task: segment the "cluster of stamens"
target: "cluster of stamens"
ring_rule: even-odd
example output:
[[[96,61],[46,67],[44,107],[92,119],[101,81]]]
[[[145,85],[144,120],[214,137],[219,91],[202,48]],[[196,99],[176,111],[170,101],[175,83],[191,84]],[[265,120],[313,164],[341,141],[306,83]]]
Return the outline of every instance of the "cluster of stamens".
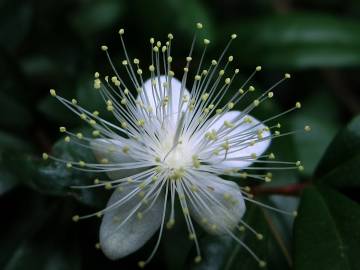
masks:
[[[204,48],[199,62],[194,68],[195,74],[193,79],[189,78],[195,43],[198,37],[196,32],[179,82],[175,78],[175,72],[172,68],[174,59],[171,55],[173,34],[169,34],[165,44],[150,37],[151,63],[148,68],[150,80],[146,81],[142,78],[146,71],[142,69],[140,60],[135,57],[132,61],[127,52],[123,38],[124,29],[120,29],[119,34],[125,57],[121,62],[124,72],[130,79],[132,85],[127,85],[113,63],[107,46],[102,46],[114,74],[102,76],[97,71],[94,76],[94,89],[99,92],[107,109],[114,117],[114,121],[103,119],[98,111],[91,112],[80,106],[76,99],[68,100],[58,95],[54,89],[50,89],[50,94],[81,118],[92,128],[91,136],[69,131],[64,127],[60,127],[60,132],[65,135],[64,141],[76,147],[91,148],[94,152],[99,163],[90,163],[84,160],[66,160],[44,153],[43,158],[63,163],[67,169],[74,169],[86,172],[107,173],[110,180],[96,178],[92,184],[72,188],[104,188],[113,192],[119,199],[115,202],[110,199],[108,206],[99,212],[83,216],[75,215],[72,220],[77,221],[88,218],[112,216],[111,228],[116,225],[115,229],[103,237],[106,239],[126,227],[127,222],[146,222],[151,209],[161,203],[159,219],[160,233],[154,250],[146,260],[138,262],[140,267],[145,266],[152,258],[158,248],[164,227],[171,229],[175,224],[175,201],[177,196],[189,231],[189,239],[194,241],[197,254],[194,262],[201,262],[201,253],[192,219],[194,219],[208,231],[215,234],[227,233],[249,252],[259,263],[262,267],[266,265],[235,233],[235,229],[242,232],[246,229],[252,232],[258,240],[263,240],[263,235],[256,231],[241,218],[246,209],[241,199],[284,214],[294,214],[261,203],[255,200],[249,186],[240,187],[237,194],[236,187],[221,178],[229,176],[238,178],[240,182],[244,179],[252,179],[262,182],[269,182],[273,179],[270,170],[304,169],[300,161],[288,162],[276,160],[275,153],[263,154],[272,140],[292,134],[299,131],[281,132],[281,124],[277,122],[278,118],[302,107],[298,101],[293,107],[260,122],[248,114],[266,101],[273,98],[275,88],[291,76],[287,73],[276,83],[261,93],[246,106],[239,107],[245,96],[256,94],[259,90],[248,83],[262,68],[258,65],[246,81],[235,89],[235,85],[239,68],[229,71],[234,59],[231,55],[226,58],[225,54],[236,35],[232,34],[230,40],[219,58],[212,60],[206,65],[205,56],[211,40],[203,39]],[[117,210],[130,206],[125,216],[116,215]],[[222,103],[227,93],[231,93],[231,99],[224,105]],[[202,23],[197,23],[197,32],[203,28]],[[166,214],[168,200],[170,204],[170,213]],[[101,244],[96,244],[96,248],[105,248]],[[305,126],[304,131],[310,131],[310,126]],[[233,111],[240,107],[241,111]],[[213,204],[213,210],[208,205]]]

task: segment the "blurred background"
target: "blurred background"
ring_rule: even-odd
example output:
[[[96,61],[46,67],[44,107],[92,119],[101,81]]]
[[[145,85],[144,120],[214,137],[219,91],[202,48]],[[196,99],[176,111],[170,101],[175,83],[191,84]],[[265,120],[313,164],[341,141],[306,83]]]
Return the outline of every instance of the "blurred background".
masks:
[[[137,260],[149,253],[154,242],[130,257],[117,262],[110,262],[95,247],[99,222],[95,220],[75,225],[69,221],[75,212],[87,213],[103,203],[92,194],[74,194],[66,188],[77,177],[57,167],[41,167],[39,158],[42,152],[50,152],[54,143],[60,139],[58,127],[64,125],[75,130],[83,124],[64,107],[49,96],[49,89],[54,87],[61,96],[78,98],[83,107],[106,111],[101,100],[92,90],[94,71],[111,72],[100,45],[108,45],[114,61],[119,65],[124,57],[117,31],[125,27],[125,39],[131,57],[140,58],[144,71],[148,65],[150,52],[149,38],[154,37],[164,42],[169,31],[175,35],[173,53],[175,74],[181,72],[191,43],[196,21],[204,24],[203,36],[211,40],[207,61],[219,56],[233,32],[238,35],[227,54],[234,56],[234,66],[238,67],[245,80],[258,64],[264,68],[252,83],[259,89],[265,89],[281,79],[285,72],[290,72],[293,78],[277,88],[274,100],[254,113],[259,117],[265,119],[294,105],[296,101],[302,101],[302,110],[285,116],[281,121],[285,130],[301,129],[306,124],[313,126],[311,136],[300,134],[283,139],[273,145],[274,151],[284,160],[302,160],[306,168],[301,174],[295,172],[275,174],[273,186],[282,186],[311,180],[314,170],[335,134],[360,112],[360,2],[356,0],[275,0],[271,1],[251,0],[216,0],[210,1],[182,0],[143,1],[95,0],[16,0],[0,0],[0,11],[0,206],[2,217],[0,236],[0,269],[111,269],[135,269]],[[188,258],[193,251],[183,232],[184,239],[176,239],[182,229],[167,236],[149,269],[186,269],[190,264]],[[290,269],[292,264],[291,255],[291,225],[284,221],[281,229],[285,239],[270,263],[269,269]],[[280,198],[270,197],[273,204],[286,202],[290,207],[298,205],[298,198]],[[190,266],[196,269],[225,269],[215,262],[207,262],[202,266]],[[198,62],[203,43],[199,42],[195,47],[194,63]],[[254,269],[250,267],[234,266],[226,269]],[[230,245],[225,238],[225,247]],[[205,250],[212,248],[210,243]]]

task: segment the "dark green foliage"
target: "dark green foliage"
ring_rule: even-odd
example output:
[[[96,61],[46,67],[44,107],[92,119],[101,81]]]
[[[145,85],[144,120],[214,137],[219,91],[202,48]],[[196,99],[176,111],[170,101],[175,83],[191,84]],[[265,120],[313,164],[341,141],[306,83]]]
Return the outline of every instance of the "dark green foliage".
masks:
[[[93,213],[104,207],[111,192],[104,189],[75,189],[71,186],[92,184],[95,178],[107,179],[107,175],[98,175],[67,169],[65,164],[41,159],[41,153],[47,152],[66,160],[94,160],[93,153],[66,142],[57,132],[59,126],[66,126],[70,130],[84,130],[84,123],[48,94],[51,87],[66,98],[77,98],[80,104],[91,111],[98,110],[106,119],[112,119],[99,94],[92,89],[94,72],[99,71],[102,75],[113,74],[99,46],[105,43],[109,46],[114,62],[118,67],[124,58],[117,32],[123,26],[126,30],[125,38],[131,58],[139,57],[144,72],[150,62],[150,36],[162,41],[170,31],[175,36],[172,51],[175,75],[181,74],[194,32],[194,23],[201,20],[206,28],[199,37],[211,39],[204,62],[218,57],[232,33],[238,34],[226,56],[233,55],[235,64],[240,70],[237,86],[243,82],[258,64],[264,67],[252,83],[257,89],[250,98],[237,105],[239,110],[282,77],[284,72],[291,72],[293,78],[275,89],[273,99],[264,103],[253,112],[256,117],[263,120],[294,106],[296,101],[302,101],[302,109],[272,122],[281,122],[281,132],[300,130],[293,136],[275,139],[270,149],[279,160],[293,161],[302,160],[305,171],[273,171],[273,182],[261,188],[255,198],[273,206],[293,212],[300,201],[297,219],[249,204],[245,220],[265,237],[260,241],[248,231],[234,233],[268,264],[265,269],[326,270],[360,270],[360,208],[359,204],[360,168],[360,78],[360,4],[356,0],[233,1],[167,0],[156,1],[82,0],[47,1],[35,0],[3,0],[0,4],[0,210],[2,214],[0,225],[0,269],[72,270],[85,269],[136,269],[136,262],[149,254],[155,243],[154,238],[138,252],[119,261],[111,262],[94,248],[98,235],[99,222],[96,218],[84,223],[75,224],[70,220],[74,214]],[[157,254],[147,269],[242,270],[260,269],[258,264],[240,244],[226,236],[216,237],[208,235],[198,227],[203,262],[195,265],[193,245],[188,238],[185,224],[178,221],[173,231],[166,232]],[[195,45],[192,64],[198,64],[202,46],[201,41]],[[304,125],[311,125],[313,132],[306,134],[302,132]],[[232,89],[224,98],[229,100],[236,89]]]

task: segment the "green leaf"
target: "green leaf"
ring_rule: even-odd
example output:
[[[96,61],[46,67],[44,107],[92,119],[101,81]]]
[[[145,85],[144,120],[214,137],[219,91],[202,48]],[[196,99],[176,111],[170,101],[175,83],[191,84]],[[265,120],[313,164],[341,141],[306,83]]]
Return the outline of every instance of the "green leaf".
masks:
[[[312,175],[316,167],[324,153],[327,147],[336,133],[339,127],[338,114],[335,100],[326,92],[320,91],[311,96],[303,103],[300,111],[296,113],[292,119],[293,130],[303,130],[305,125],[311,125],[311,132],[299,132],[294,135],[295,146],[298,158],[302,163],[305,169],[304,169],[303,173],[308,176]],[[321,104],[321,110],[319,110],[319,104]]]
[[[102,188],[80,189],[73,189],[72,186],[88,185],[93,184],[94,178],[107,179],[107,176],[98,173],[84,172],[71,168],[69,170],[64,163],[49,160],[45,161],[38,158],[37,159],[28,155],[18,155],[14,156],[10,156],[5,160],[4,158],[4,164],[17,178],[22,183],[41,193],[46,194],[60,196],[73,196],[82,203],[101,208],[105,205],[110,192]],[[95,160],[92,151],[72,143],[65,143],[62,138],[54,145],[52,154],[58,158],[67,161],[73,161],[77,162],[81,160],[88,162],[94,162]],[[21,166],[21,170],[17,169]]]
[[[122,16],[125,10],[125,6],[123,2],[115,0],[108,0],[102,1],[96,0],[98,1],[84,2],[83,4],[71,17],[71,22],[79,34],[85,36],[98,33],[98,32],[109,29],[115,27],[116,24]]]
[[[211,15],[206,6],[200,0],[188,0],[180,1],[166,0],[164,1],[155,1],[149,2],[137,1],[133,1],[133,7],[132,5],[133,12],[137,14],[137,17],[142,18],[147,24],[141,24],[141,30],[152,35],[154,34],[154,29],[156,29],[156,35],[165,35],[169,32],[177,30],[188,38],[193,36],[196,26],[197,21],[203,23],[204,27],[201,35],[211,40],[215,35],[215,30]],[[156,20],[153,19],[154,13],[148,10],[164,10],[161,16],[158,16]],[[202,47],[202,41],[197,43]]]
[[[240,56],[242,61],[249,64],[253,64],[253,60],[255,59],[264,65],[280,68],[301,68],[339,66],[357,66],[360,62],[360,38],[358,34],[360,31],[360,25],[358,21],[320,14],[298,13],[291,13],[286,15],[269,16],[262,19],[257,18],[256,21],[243,22],[237,27],[239,39],[234,45],[238,44],[239,48],[242,52]],[[228,32],[234,25],[224,28],[223,32]]]
[[[328,184],[337,187],[360,187],[359,175],[360,171],[359,165],[360,163],[360,115],[351,121],[343,130],[338,133],[327,149],[316,171],[316,179],[315,181]]]
[[[56,269],[54,270],[80,269],[80,253],[75,236],[69,221],[71,220],[67,213],[64,216],[63,210],[56,202],[25,191],[22,191],[11,195],[15,196],[7,199],[11,201],[18,196],[23,199],[23,203],[18,203],[14,215],[7,220],[8,228],[2,228],[0,249],[1,253],[0,258],[0,265],[1,269],[9,270],[22,269]]]
[[[312,187],[305,190],[302,196],[299,209],[299,214],[295,221],[294,232],[294,264],[296,270],[328,270],[326,269],[338,270],[357,269],[360,264],[360,258],[357,253],[360,249],[360,235],[359,231],[360,223],[360,209],[359,205],[335,191],[329,189]]]
[[[15,5],[11,2],[7,1],[2,1],[0,5],[0,33],[3,38],[0,39],[0,46],[12,51],[18,47],[25,38],[30,28],[32,16],[32,9],[30,3],[21,3],[21,1]]]
[[[0,91],[0,106],[3,117],[0,118],[0,125],[4,127],[11,128],[19,130],[23,129],[27,127],[31,124],[32,120],[31,114],[27,108],[20,103],[14,98]]]
[[[38,110],[45,115],[48,119],[59,122],[76,124],[80,123],[80,121],[78,117],[62,104],[51,96],[47,96],[40,101],[38,105]]]
[[[254,269],[259,269],[259,264],[244,247],[229,236],[206,236],[200,240],[200,248],[202,252],[203,261],[198,264],[192,263],[191,269],[198,270],[214,270],[245,269],[249,270]],[[259,258],[267,262],[267,267],[261,269],[287,269],[290,267],[279,249],[279,245],[275,240],[273,234],[276,229],[269,218],[268,213],[259,207],[255,206],[250,206],[247,211],[244,220],[254,229],[263,235],[263,240],[258,240],[250,231],[246,231],[243,235],[239,232],[234,232]]]
[[[29,144],[23,140],[10,133],[3,131],[0,130],[0,152],[6,150],[16,151],[23,152],[29,152],[33,150],[33,147]]]
[[[18,180],[15,174],[11,172],[7,166],[3,164],[3,159],[7,159],[10,157],[7,155],[18,155],[19,153],[30,152],[33,150],[31,145],[30,145],[21,139],[18,138],[13,135],[6,132],[0,131],[0,196],[6,193],[18,185]]]

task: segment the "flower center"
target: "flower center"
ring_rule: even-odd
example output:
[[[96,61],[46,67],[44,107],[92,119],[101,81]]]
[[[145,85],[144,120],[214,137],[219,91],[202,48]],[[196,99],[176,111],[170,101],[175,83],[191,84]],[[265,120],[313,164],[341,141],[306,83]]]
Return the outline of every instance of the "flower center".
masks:
[[[174,136],[167,136],[162,143],[161,148],[161,160],[164,166],[173,169],[178,169],[183,168],[192,164],[192,149],[191,145],[188,140],[184,141],[180,139],[180,140],[174,143]]]

